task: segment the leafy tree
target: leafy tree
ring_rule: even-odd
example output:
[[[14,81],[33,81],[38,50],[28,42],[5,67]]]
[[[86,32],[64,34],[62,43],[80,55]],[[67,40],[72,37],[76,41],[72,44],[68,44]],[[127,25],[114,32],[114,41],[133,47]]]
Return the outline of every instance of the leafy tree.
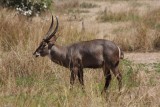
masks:
[[[48,9],[49,9],[52,3],[52,0],[1,0],[0,3],[1,6],[6,7],[15,8],[20,13],[24,15],[31,16],[36,14],[40,14],[39,13]]]

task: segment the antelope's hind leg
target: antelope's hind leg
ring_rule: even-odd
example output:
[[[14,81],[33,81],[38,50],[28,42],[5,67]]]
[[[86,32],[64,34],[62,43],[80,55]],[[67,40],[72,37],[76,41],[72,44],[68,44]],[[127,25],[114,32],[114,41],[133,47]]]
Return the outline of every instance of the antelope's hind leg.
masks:
[[[119,92],[122,86],[122,76],[119,70],[118,66],[117,66],[113,68],[112,67],[112,71],[113,73],[116,77],[118,81],[119,88]]]
[[[84,90],[84,86],[83,73],[83,69],[82,60],[79,59],[78,62],[78,77],[79,81],[82,86],[83,91]]]
[[[105,84],[104,88],[101,93],[104,94],[102,93],[106,93],[107,88],[108,89],[111,79],[111,75],[110,70],[107,64],[105,64],[103,68],[103,70],[105,78]]]

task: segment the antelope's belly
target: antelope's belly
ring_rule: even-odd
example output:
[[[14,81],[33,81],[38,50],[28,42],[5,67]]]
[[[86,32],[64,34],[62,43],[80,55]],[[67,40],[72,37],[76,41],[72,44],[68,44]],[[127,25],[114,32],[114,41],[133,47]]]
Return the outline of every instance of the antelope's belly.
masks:
[[[103,57],[101,56],[96,57],[94,56],[86,56],[88,57],[84,57],[82,60],[83,66],[85,68],[99,68],[103,66],[104,60],[103,62]]]

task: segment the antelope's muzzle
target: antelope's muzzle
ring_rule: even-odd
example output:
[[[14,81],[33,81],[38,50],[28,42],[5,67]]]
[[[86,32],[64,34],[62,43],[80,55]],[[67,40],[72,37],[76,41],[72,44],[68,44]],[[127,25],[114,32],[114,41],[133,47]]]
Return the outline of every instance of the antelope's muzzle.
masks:
[[[36,52],[35,52],[32,54],[36,57],[40,56],[40,53]]]

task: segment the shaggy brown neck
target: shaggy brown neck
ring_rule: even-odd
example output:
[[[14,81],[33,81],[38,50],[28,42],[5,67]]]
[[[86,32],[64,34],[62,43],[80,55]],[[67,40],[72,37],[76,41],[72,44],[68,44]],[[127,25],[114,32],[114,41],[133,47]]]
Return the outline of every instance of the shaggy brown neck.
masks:
[[[67,47],[57,46],[59,45],[53,45],[51,49],[49,51],[49,56],[52,61],[60,65],[67,67],[69,66],[69,62],[66,56],[67,56],[67,51],[68,51]]]

